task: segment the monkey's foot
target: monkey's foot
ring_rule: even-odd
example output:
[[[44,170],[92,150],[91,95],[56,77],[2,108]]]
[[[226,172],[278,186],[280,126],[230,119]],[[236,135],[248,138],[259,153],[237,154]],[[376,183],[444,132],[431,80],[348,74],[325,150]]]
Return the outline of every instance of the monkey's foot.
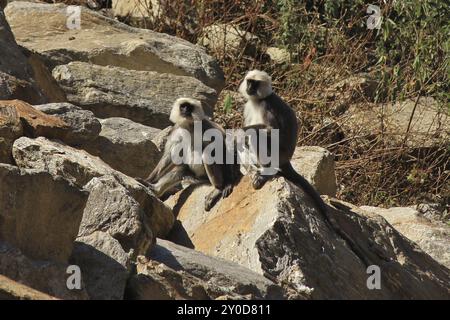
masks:
[[[210,211],[213,206],[214,208],[214,206],[222,194],[222,191],[218,189],[215,189],[209,193],[205,200],[205,211]]]
[[[257,174],[255,174],[252,178],[252,185],[255,190],[261,189],[268,180],[269,178],[269,176]]]
[[[228,197],[232,192],[233,190],[233,185],[229,185],[225,187],[222,191],[222,197],[224,198]]]

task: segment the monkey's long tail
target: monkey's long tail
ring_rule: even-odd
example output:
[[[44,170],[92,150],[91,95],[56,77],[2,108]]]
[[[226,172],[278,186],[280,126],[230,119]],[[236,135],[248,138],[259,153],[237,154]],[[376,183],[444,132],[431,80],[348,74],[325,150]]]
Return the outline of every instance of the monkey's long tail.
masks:
[[[304,177],[297,173],[290,163],[280,167],[280,175],[302,188],[305,193],[311,197],[316,204],[319,210],[322,214],[326,222],[332,230],[334,230],[347,244],[351,249],[367,267],[370,264],[364,253],[354,241],[342,230],[337,225],[334,220],[329,216],[327,206],[319,194],[314,188]]]
[[[327,222],[331,223],[329,220],[327,206],[319,194],[314,188],[304,177],[297,173],[290,163],[288,163],[280,168],[280,175],[297,185],[301,187],[308,196],[310,196],[317,206],[318,208],[326,218]]]

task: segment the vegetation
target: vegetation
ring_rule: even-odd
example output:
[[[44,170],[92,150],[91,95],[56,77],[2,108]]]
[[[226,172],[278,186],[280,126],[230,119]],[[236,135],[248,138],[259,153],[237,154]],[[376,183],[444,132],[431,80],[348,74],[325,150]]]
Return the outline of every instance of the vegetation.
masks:
[[[178,0],[165,2],[158,8],[154,8],[146,2],[150,19],[140,26],[178,36],[195,43],[199,40],[205,27],[218,23],[231,24],[258,37],[259,41],[246,41],[245,35],[239,51],[228,46],[208,52],[218,59],[225,73],[227,85],[221,99],[221,107],[216,108],[216,117],[226,127],[238,127],[242,121],[238,101],[228,90],[235,91],[246,70],[257,68],[267,70],[273,77],[275,90],[296,109],[301,128],[298,145],[320,145],[335,153],[340,198],[357,204],[390,206],[395,205],[408,205],[421,202],[438,202],[447,206],[450,201],[450,145],[448,139],[434,140],[432,144],[412,145],[406,142],[411,138],[410,127],[412,120],[420,116],[421,104],[416,103],[409,119],[408,129],[401,133],[404,137],[395,143],[391,135],[384,130],[386,109],[394,102],[411,99],[418,102],[420,97],[431,97],[437,100],[443,120],[450,112],[449,87],[450,7],[442,0],[374,0],[370,1],[296,0]],[[358,132],[343,129],[351,106],[360,109],[374,109],[381,112],[378,128],[373,134],[360,136]],[[280,65],[273,62],[265,52],[268,47],[278,47],[288,51],[291,61]],[[373,14],[367,12],[369,5],[378,5],[382,19],[379,29],[369,29],[367,23]],[[363,78],[369,81],[364,84],[336,86],[339,82]],[[431,140],[442,127],[434,128],[428,134]]]

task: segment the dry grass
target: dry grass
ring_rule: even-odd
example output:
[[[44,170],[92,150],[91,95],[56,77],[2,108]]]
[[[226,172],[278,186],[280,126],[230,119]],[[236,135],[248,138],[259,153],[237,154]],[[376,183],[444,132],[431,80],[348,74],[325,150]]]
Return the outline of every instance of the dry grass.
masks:
[[[360,205],[389,206],[408,205],[424,202],[437,202],[448,207],[450,196],[450,148],[448,140],[437,141],[430,147],[412,146],[402,143],[392,145],[392,137],[381,130],[367,135],[350,134],[342,129],[342,124],[349,115],[344,112],[352,105],[372,107],[375,98],[389,103],[392,89],[397,86],[391,78],[382,77],[390,72],[386,64],[377,64],[374,58],[374,47],[375,31],[357,32],[355,28],[367,19],[365,12],[354,13],[355,18],[345,25],[337,23],[333,28],[327,27],[315,12],[300,10],[297,14],[307,16],[309,22],[307,28],[311,35],[323,34],[325,46],[308,45],[291,51],[292,63],[279,65],[274,64],[265,53],[266,48],[280,43],[280,31],[283,19],[274,7],[267,4],[275,1],[223,0],[204,1],[198,0],[169,1],[159,8],[149,8],[151,17],[157,9],[161,14],[146,21],[140,26],[182,37],[196,44],[206,26],[221,23],[232,24],[259,37],[259,42],[246,43],[244,34],[239,50],[224,46],[209,53],[218,59],[226,77],[226,87],[216,110],[216,119],[226,127],[240,127],[242,119],[241,110],[242,106],[238,98],[230,99],[226,90],[236,91],[240,81],[247,70],[257,68],[266,70],[272,75],[275,90],[296,110],[301,127],[298,145],[317,145],[327,148],[335,154],[339,193],[338,198]],[[385,93],[381,98],[359,86],[344,86],[333,90],[333,85],[361,73],[366,74],[378,84],[377,93]],[[429,82],[418,88],[412,75],[402,93],[404,98],[415,98],[433,84]],[[224,108],[224,98],[232,102],[232,109]],[[442,106],[442,113],[448,113],[448,102]],[[411,70],[410,65],[399,65],[401,70]],[[437,70],[435,76],[442,76],[444,70]],[[434,138],[435,132],[429,132],[430,140]],[[380,118],[381,129],[385,120]],[[123,21],[130,23],[130,18]]]

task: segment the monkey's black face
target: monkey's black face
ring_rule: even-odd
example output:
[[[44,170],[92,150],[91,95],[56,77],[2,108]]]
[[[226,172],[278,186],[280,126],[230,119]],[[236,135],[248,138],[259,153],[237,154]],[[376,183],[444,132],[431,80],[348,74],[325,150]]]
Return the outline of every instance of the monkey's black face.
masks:
[[[247,90],[246,88],[247,93],[249,96],[253,96],[257,95],[258,89],[260,85],[261,81],[249,79],[247,79]]]
[[[192,115],[192,113],[194,109],[194,106],[186,102],[180,105],[180,112],[181,116],[186,117],[184,118],[191,117]]]

